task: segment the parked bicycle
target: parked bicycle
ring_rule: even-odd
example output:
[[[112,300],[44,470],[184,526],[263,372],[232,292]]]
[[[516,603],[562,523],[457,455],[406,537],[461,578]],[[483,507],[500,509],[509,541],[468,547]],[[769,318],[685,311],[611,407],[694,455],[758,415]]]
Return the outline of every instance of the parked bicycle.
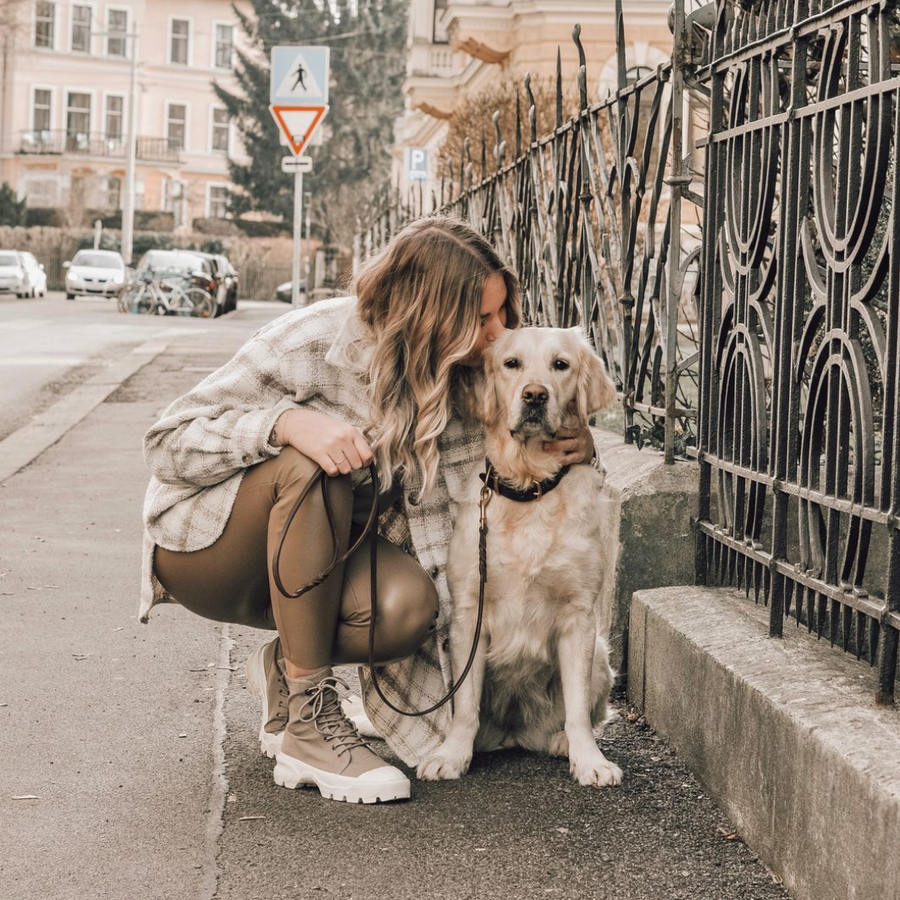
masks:
[[[188,316],[206,318],[211,318],[215,310],[215,302],[210,293],[192,284],[191,278],[179,271],[163,272],[138,271],[131,283],[126,286],[119,295],[118,306],[119,311],[139,314]]]

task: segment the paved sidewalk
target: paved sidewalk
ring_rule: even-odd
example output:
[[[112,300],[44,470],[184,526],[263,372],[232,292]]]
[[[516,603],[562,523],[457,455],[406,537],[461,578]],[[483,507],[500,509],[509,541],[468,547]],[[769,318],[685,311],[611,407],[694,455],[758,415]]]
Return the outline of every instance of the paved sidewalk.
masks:
[[[565,762],[514,751],[477,758],[470,775],[457,783],[414,783],[412,802],[376,808],[324,802],[312,791],[288,791],[272,785],[272,762],[259,755],[255,739],[258,712],[240,667],[265,634],[201,620],[176,607],[158,607],[147,626],[137,624],[141,500],[146,480],[139,438],[167,403],[225,360],[255,328],[284,309],[250,307],[220,321],[221,329],[177,334],[159,354],[33,462],[0,485],[0,744],[0,900],[163,900],[272,900],[329,897],[368,900],[561,897],[618,900],[763,900],[786,897],[667,747],[625,709],[604,736],[603,749],[626,773],[621,787],[597,792],[570,781]]]

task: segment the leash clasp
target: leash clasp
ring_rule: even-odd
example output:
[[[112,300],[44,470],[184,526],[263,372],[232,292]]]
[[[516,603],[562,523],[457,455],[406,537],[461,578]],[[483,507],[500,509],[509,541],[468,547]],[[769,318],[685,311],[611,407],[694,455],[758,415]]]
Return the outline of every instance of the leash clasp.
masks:
[[[486,480],[481,490],[479,503],[480,517],[480,526],[482,529],[486,528],[487,523],[486,514],[489,503],[493,495],[493,491],[488,484]]]

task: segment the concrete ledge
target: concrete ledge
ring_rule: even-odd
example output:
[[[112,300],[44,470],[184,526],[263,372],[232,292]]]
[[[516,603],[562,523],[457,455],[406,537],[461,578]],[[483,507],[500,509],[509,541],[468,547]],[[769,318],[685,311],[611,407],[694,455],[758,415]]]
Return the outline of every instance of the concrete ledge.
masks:
[[[767,611],[735,591],[688,586],[638,592],[633,598],[628,692],[654,729],[669,739],[677,753],[736,824],[743,839],[799,899],[810,900],[898,900],[900,894],[900,710],[874,706],[874,671],[789,623],[782,639],[767,637]]]
[[[624,443],[621,435],[595,428],[593,432],[607,471],[606,486],[601,499],[606,512],[604,550],[599,562],[604,571],[604,586],[601,607],[604,618],[601,625],[610,635],[612,665],[624,674],[627,662],[629,612],[632,596],[636,590],[687,583],[694,579],[694,541],[691,516],[695,511],[698,486],[698,466],[692,461],[680,460],[670,466],[665,465],[662,454],[648,447],[642,450]]]

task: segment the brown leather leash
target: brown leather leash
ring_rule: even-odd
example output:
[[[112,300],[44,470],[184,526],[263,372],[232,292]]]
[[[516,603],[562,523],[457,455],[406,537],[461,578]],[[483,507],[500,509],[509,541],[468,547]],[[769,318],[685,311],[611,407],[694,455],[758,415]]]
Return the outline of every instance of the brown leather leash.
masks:
[[[337,532],[329,497],[328,480],[320,466],[300,493],[283,527],[273,558],[273,576],[278,590],[287,597],[296,599],[323,583],[326,578],[355,552],[367,536],[371,536],[370,545],[371,612],[368,646],[368,667],[373,686],[380,699],[392,710],[406,717],[420,717],[431,713],[442,707],[456,694],[468,675],[474,662],[480,638],[483,619],[485,587],[487,578],[486,543],[488,529],[486,511],[493,493],[486,478],[480,494],[479,555],[479,600],[474,639],[466,665],[450,690],[441,700],[424,710],[403,710],[393,704],[385,695],[378,680],[375,659],[375,632],[377,616],[377,539],[376,525],[379,511],[377,470],[374,462],[368,466],[373,488],[373,501],[365,527],[357,540],[343,555],[339,555]],[[332,561],[316,578],[296,591],[288,591],[282,581],[280,574],[280,561],[284,543],[290,528],[301,506],[317,482],[321,484],[322,497],[333,545]],[[486,475],[490,474],[491,468],[489,464]]]

